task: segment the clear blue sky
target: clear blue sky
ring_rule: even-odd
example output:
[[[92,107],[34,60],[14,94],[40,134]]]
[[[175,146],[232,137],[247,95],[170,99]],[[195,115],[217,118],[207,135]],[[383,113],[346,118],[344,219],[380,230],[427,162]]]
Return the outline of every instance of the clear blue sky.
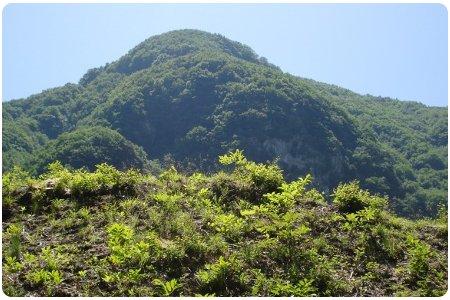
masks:
[[[318,5],[296,4],[139,4],[132,5],[54,4],[10,4],[3,9],[3,100],[25,97],[45,89],[62,85],[68,82],[77,82],[86,70],[115,60],[149,36],[176,29],[193,28],[221,34],[250,46],[259,54],[289,73],[341,86],[363,94],[387,96],[404,100],[415,100],[431,105],[447,106],[447,9],[440,4],[348,4]]]

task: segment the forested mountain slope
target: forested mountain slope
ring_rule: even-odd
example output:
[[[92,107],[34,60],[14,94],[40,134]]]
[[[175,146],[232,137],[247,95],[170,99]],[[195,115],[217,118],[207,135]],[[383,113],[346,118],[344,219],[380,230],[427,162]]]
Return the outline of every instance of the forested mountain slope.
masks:
[[[287,179],[291,180],[309,173],[313,174],[315,185],[329,192],[341,182],[356,179],[371,192],[389,195],[392,207],[399,213],[413,217],[436,215],[439,205],[445,205],[447,196],[447,108],[431,108],[415,103],[359,95],[344,89],[287,74],[254,53],[249,47],[217,35],[195,30],[179,30],[152,37],[143,42],[118,60],[102,67],[90,70],[81,78],[79,83],[48,90],[36,95],[3,104],[3,171],[10,170],[14,164],[36,173],[42,173],[47,164],[55,160],[77,168],[82,165],[92,170],[95,164],[106,161],[121,169],[135,167],[145,170],[154,169],[155,160],[163,161],[169,155],[184,170],[214,171],[217,167],[217,156],[233,149],[242,149],[250,159],[260,162],[277,159]]]

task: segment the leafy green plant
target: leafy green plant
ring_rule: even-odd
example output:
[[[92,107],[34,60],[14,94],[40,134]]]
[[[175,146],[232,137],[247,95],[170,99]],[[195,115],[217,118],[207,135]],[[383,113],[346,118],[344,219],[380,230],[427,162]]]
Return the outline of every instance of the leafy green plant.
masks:
[[[334,190],[333,199],[333,203],[341,212],[348,213],[355,213],[366,208],[370,207],[376,209],[382,209],[387,206],[387,202],[386,198],[371,195],[368,191],[360,189],[358,182],[354,181],[347,184],[341,184]]]
[[[139,199],[134,198],[130,198],[130,199],[125,200],[120,203],[120,208],[121,206],[122,210],[127,211],[137,210],[137,211],[145,209],[147,205],[147,203]]]
[[[222,214],[216,216],[214,221],[209,225],[213,228],[218,232],[223,234],[232,240],[235,240],[243,235],[243,231],[245,227],[245,221],[242,219],[232,214]]]
[[[242,150],[237,150],[219,157],[219,162],[223,165],[235,165],[234,174],[239,178],[250,181],[252,183],[260,190],[262,194],[269,193],[277,190],[280,185],[284,182],[282,171],[277,165],[273,164],[268,165],[255,163],[246,159]]]
[[[48,246],[41,248],[41,252],[39,256],[39,260],[42,262],[46,269],[51,270],[59,270],[62,266],[67,265],[70,261],[71,259],[68,254],[63,251],[61,246],[52,247]]]
[[[131,269],[128,271],[127,278],[129,282],[131,282],[136,283],[140,281],[143,277],[144,276],[141,272],[141,269]]]
[[[134,235],[134,231],[128,226],[123,224],[117,223],[115,223],[110,225],[107,229],[108,237],[108,243],[110,247],[118,246],[126,244],[131,241]]]
[[[50,295],[56,286],[62,283],[63,279],[62,274],[57,270],[53,270],[49,271],[44,269],[40,269],[32,271],[26,275],[26,279],[32,284],[37,285],[43,285],[46,289],[48,294]]]
[[[112,284],[118,282],[120,279],[121,278],[120,273],[114,272],[116,273],[104,274],[101,278],[104,282],[108,284]]]
[[[83,220],[87,221],[91,218],[91,214],[89,208],[85,207],[83,207],[78,210],[79,217],[80,216]]]
[[[311,228],[305,225],[306,224],[301,224],[300,226],[289,229],[280,230],[279,236],[284,239],[287,239],[291,241],[298,241],[311,231]]]
[[[430,246],[422,242],[410,235],[407,238],[409,262],[408,267],[412,278],[423,278],[427,274],[429,269],[429,265],[428,261],[431,257],[431,253]]]
[[[244,289],[240,281],[239,277],[242,267],[237,259],[233,257],[226,259],[221,255],[218,260],[214,263],[205,265],[205,268],[197,272],[197,276],[200,281],[203,290],[207,292],[214,292],[220,295],[230,295],[232,290],[239,290]]]
[[[152,282],[159,290],[162,296],[170,296],[172,295],[183,286],[179,283],[176,279],[172,279],[168,281],[166,281],[159,279],[154,279]]]
[[[87,274],[87,270],[79,270],[81,271],[77,271],[79,272],[77,273],[80,278],[83,279],[85,278]]]
[[[54,187],[53,187],[56,194],[64,194],[69,191],[70,185],[72,178],[72,172],[63,166],[61,162],[57,161],[50,163],[47,167],[47,172],[41,175],[40,177],[45,180],[46,179],[52,180]]]
[[[111,189],[120,182],[122,173],[113,166],[109,165],[105,163],[101,163],[101,164],[96,165],[96,169],[95,173],[96,177],[96,180],[101,187],[106,190]]]
[[[33,182],[33,181],[29,173],[23,169],[19,166],[14,166],[10,171],[3,174],[2,179],[2,195],[7,196],[21,187],[25,187]]]
[[[306,186],[310,183],[312,178],[311,175],[307,175],[305,178],[301,178],[288,184],[283,182],[280,188],[281,192],[274,192],[263,195],[271,203],[278,207],[286,209],[292,208],[295,203],[303,196],[306,190]]]
[[[80,169],[82,170],[76,170],[73,174],[71,179],[70,186],[72,193],[76,196],[80,197],[90,195],[99,192],[101,186],[97,180],[95,173],[88,173],[87,171]]]
[[[67,203],[68,201],[64,199],[54,199],[51,204],[52,211],[56,214],[64,210],[64,209],[67,205]]]
[[[35,255],[31,253],[27,252],[26,251],[23,255],[23,263],[28,266],[30,267],[34,267],[38,262],[38,257]]]
[[[16,258],[17,259],[19,258],[21,250],[21,242],[22,226],[18,224],[11,224],[6,231],[6,236],[9,240],[9,244],[7,248],[7,252],[8,256],[11,256]]]
[[[154,195],[154,197],[153,197],[156,202],[160,204],[168,210],[170,211],[174,211],[175,210],[178,203],[183,197],[183,195],[181,194],[176,194],[172,195],[162,192]]]
[[[176,191],[181,191],[183,186],[182,187],[183,176],[179,173],[175,167],[171,166],[170,168],[162,172],[159,176],[159,178],[160,182],[166,186],[166,188]]]
[[[292,296],[297,297],[312,296],[316,296],[315,292],[318,290],[313,286],[313,280],[303,279],[294,284],[294,285],[289,282],[284,282],[280,280],[276,280],[270,283],[269,293],[274,296]]]
[[[20,271],[24,268],[24,265],[18,261],[17,261],[16,257],[12,256],[7,256],[5,259],[4,270],[5,272],[10,273],[14,273]]]
[[[145,239],[137,241],[134,236],[134,231],[129,226],[118,223],[114,223],[107,228],[108,236],[108,245],[110,252],[109,260],[115,265],[134,265],[143,266],[148,262],[151,253],[157,254],[159,250],[159,242],[156,236],[150,232]]]

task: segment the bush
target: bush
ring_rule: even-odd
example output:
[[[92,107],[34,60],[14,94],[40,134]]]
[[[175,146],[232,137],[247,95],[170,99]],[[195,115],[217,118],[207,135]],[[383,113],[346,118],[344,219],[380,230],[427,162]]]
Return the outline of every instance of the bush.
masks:
[[[239,262],[234,258],[230,258],[226,261],[224,257],[220,256],[218,260],[214,263],[206,265],[204,269],[199,271],[197,274],[197,276],[200,281],[202,290],[205,292],[212,292],[216,293],[221,296],[232,296],[234,292],[238,292],[243,290],[244,288],[241,284],[239,279],[239,275],[242,270],[242,267]]]
[[[23,189],[23,192],[26,192],[28,188],[34,181],[31,177],[28,172],[24,171],[22,168],[15,166],[12,170],[8,172],[3,174],[2,179],[2,202],[3,216],[7,218],[8,210],[11,210],[17,200],[17,194],[20,194],[20,189]]]
[[[270,295],[275,296],[288,296],[299,297],[312,296],[316,296],[317,289],[313,286],[313,280],[303,279],[294,284],[294,285],[289,282],[284,282],[280,280],[276,280],[269,283],[269,291]]]
[[[221,172],[216,174],[211,177],[210,182],[208,186],[217,203],[223,204],[228,207],[238,202],[239,199],[244,199],[251,202],[259,202],[258,196],[251,184],[247,182],[240,180],[233,175]]]
[[[217,216],[216,216],[215,220],[211,223],[211,227],[212,227],[218,232],[222,234],[229,239],[233,241],[237,240],[238,238],[242,237],[244,228],[246,224],[244,220],[232,214],[222,214]]]
[[[169,296],[173,295],[176,291],[182,287],[182,284],[178,283],[176,279],[172,279],[169,281],[164,281],[160,279],[155,279],[151,282],[157,287],[161,296]]]
[[[156,257],[159,253],[159,241],[157,237],[153,232],[149,232],[145,238],[139,241],[135,238],[133,229],[126,225],[118,223],[114,223],[107,227],[108,239],[108,245],[110,252],[109,260],[113,265],[122,266],[144,266],[149,261],[151,253]]]
[[[48,164],[47,172],[40,176],[44,186],[43,188],[46,192],[47,196],[54,197],[61,197],[84,198],[90,196],[100,196],[108,193],[115,194],[125,194],[130,195],[135,194],[135,189],[138,184],[143,181],[145,177],[134,169],[132,169],[122,172],[110,165],[104,163],[96,165],[96,172],[90,172],[85,169],[71,170],[67,169],[58,161]]]
[[[411,236],[407,237],[408,250],[409,262],[408,266],[411,276],[412,280],[422,279],[428,273],[429,267],[428,259],[430,258],[431,254],[430,246],[422,242]]]
[[[4,271],[4,272],[9,273],[14,273],[22,270],[24,266],[19,262],[18,262],[14,256],[8,256],[5,258]]]
[[[14,224],[11,224],[6,231],[6,237],[9,241],[9,244],[7,248],[7,254],[9,257],[13,257],[17,259],[19,259],[20,254],[21,250],[21,242],[22,226]]]
[[[21,167],[15,166],[12,170],[3,174],[2,179],[2,192],[3,196],[7,196],[10,195],[19,188],[23,187],[27,187],[29,184],[33,182],[28,172],[24,171]]]
[[[223,165],[235,165],[234,173],[240,180],[244,180],[250,182],[263,194],[277,191],[278,189],[284,181],[282,171],[277,165],[273,164],[265,165],[267,164],[259,164],[247,160],[244,156],[242,150],[236,150],[235,152],[231,152],[225,155],[219,157],[219,162]]]
[[[352,182],[347,184],[341,184],[334,190],[333,199],[333,203],[338,209],[340,211],[344,213],[355,213],[359,211],[369,207],[377,209],[384,209],[387,205],[387,199],[382,197],[376,196],[371,195],[368,191],[360,189],[359,184],[356,180]]]
[[[263,195],[270,203],[275,205],[275,206],[287,209],[293,207],[299,199],[305,195],[306,187],[311,181],[312,176],[308,175],[304,178],[300,178],[297,180],[290,183],[282,183],[280,188],[281,192],[274,192]]]

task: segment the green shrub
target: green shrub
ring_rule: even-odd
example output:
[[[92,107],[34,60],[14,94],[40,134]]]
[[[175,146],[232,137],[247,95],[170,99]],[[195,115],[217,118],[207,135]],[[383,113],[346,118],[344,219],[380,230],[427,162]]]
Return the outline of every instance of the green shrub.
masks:
[[[24,265],[18,261],[17,261],[16,257],[12,256],[7,256],[5,259],[4,269],[3,270],[8,273],[14,273],[20,271],[24,268]]]
[[[22,226],[19,224],[11,224],[6,231],[6,238],[9,240],[9,244],[7,248],[7,255],[13,257],[17,259],[19,259],[21,251],[21,244]]]
[[[9,244],[7,248],[7,255],[13,257],[17,259],[19,259],[20,254],[21,250],[21,242],[22,226],[19,224],[11,224],[6,231],[6,237],[9,241]]]
[[[39,270],[34,270],[30,272],[26,275],[26,279],[27,279],[31,285],[42,286],[46,288],[46,292],[48,296],[52,295],[55,288],[62,283],[63,279],[61,272],[57,270],[53,270],[37,269]]]
[[[79,217],[81,217],[83,220],[88,221],[90,220],[91,216],[91,214],[89,208],[85,207],[83,207],[79,209],[77,213],[78,213]]]
[[[62,278],[60,272],[56,270],[48,271],[43,269],[39,269],[41,270],[34,271],[28,274],[27,279],[31,281],[32,283],[37,284],[54,284],[56,285],[61,283],[62,282]]]
[[[299,281],[295,284],[277,279],[276,280],[269,282],[269,294],[272,296],[290,296],[299,297],[312,296],[316,296],[317,289],[313,286],[313,280],[303,279]]]
[[[249,161],[245,158],[241,150],[236,150],[235,152],[231,152],[222,156],[219,156],[219,162],[223,165],[235,165],[234,173],[238,178],[252,183],[261,194],[269,193],[277,190],[284,181],[281,169],[275,164],[260,164]]]
[[[31,268],[35,266],[38,262],[38,257],[35,255],[28,252],[25,252],[23,255],[23,261],[24,265],[26,265]]]
[[[202,291],[207,292],[213,292],[218,295],[229,296],[241,291],[244,289],[239,279],[239,276],[242,270],[242,267],[239,262],[234,258],[225,259],[221,255],[215,263],[205,265],[204,269],[197,272],[197,276],[200,281]]]
[[[410,235],[407,238],[409,263],[408,264],[409,271],[412,279],[419,279],[425,277],[429,270],[429,265],[428,261],[431,257],[431,253],[430,246],[422,242]]]
[[[290,183],[282,183],[280,188],[280,192],[274,192],[263,195],[268,201],[276,206],[284,209],[288,209],[293,207],[299,199],[305,195],[306,187],[311,181],[312,176],[308,175],[304,178],[300,178],[297,180]]]
[[[50,163],[47,167],[47,172],[41,175],[39,179],[46,180],[51,180],[54,186],[53,187],[55,193],[60,194],[64,194],[70,187],[73,175],[71,171],[64,167],[59,161],[54,161],[56,162]]]
[[[238,179],[235,175],[229,174],[223,172],[219,172],[211,177],[208,187],[211,191],[214,201],[226,207],[229,207],[233,205],[241,199],[252,202],[259,202],[258,194],[255,190],[251,183],[244,180]]]
[[[105,188],[108,189],[112,189],[113,186],[118,184],[121,180],[123,173],[118,170],[114,167],[105,163],[100,164],[96,165],[96,169],[94,174],[96,175],[95,178],[97,182],[100,186]]]
[[[182,194],[169,194],[164,192],[160,192],[154,195],[153,194],[153,199],[168,211],[173,212],[177,209],[178,203],[180,202],[184,195]]]
[[[155,279],[151,282],[157,287],[161,296],[169,296],[173,295],[176,291],[182,287],[182,284],[178,283],[176,279],[172,279],[168,281],[166,281],[159,279]]]
[[[210,224],[215,230],[231,240],[235,240],[242,236],[244,232],[243,231],[246,225],[244,220],[232,214],[222,214],[216,216],[214,221]]]
[[[55,195],[69,195],[73,197],[79,197],[94,196],[109,193],[117,193],[132,194],[136,185],[143,180],[144,176],[135,170],[131,169],[124,172],[119,171],[114,167],[104,163],[96,165],[96,172],[90,172],[83,168],[77,170],[71,171],[64,167],[60,162],[57,161],[48,165],[47,172],[40,176],[43,181],[51,183],[51,189]]]
[[[188,177],[187,188],[187,190],[191,193],[196,193],[201,191],[199,190],[205,189],[207,189],[203,187],[206,186],[209,179],[209,177],[204,174],[200,173],[197,172]]]
[[[360,189],[358,182],[355,181],[347,184],[341,184],[334,190],[333,197],[333,203],[341,212],[348,213],[354,213],[364,209],[364,208],[371,207],[377,209],[384,209],[387,205],[387,199],[382,197],[376,196],[371,195],[368,191]]]
[[[160,249],[160,243],[155,233],[149,232],[142,240],[138,240],[135,238],[133,229],[126,225],[118,223],[114,223],[107,227],[108,239],[108,246],[110,251],[109,260],[112,264],[120,266],[128,265],[131,266],[144,266],[149,261],[151,253],[157,259]]]
[[[14,195],[14,193],[17,193],[19,189],[23,188],[26,189],[35,182],[30,176],[28,172],[24,171],[21,167],[15,166],[12,170],[3,174],[2,179],[2,207],[5,213],[4,217],[6,217],[7,210],[12,208],[17,201],[17,195]]]
[[[47,246],[42,248],[39,257],[41,264],[48,270],[58,270],[64,266],[70,264],[71,257],[64,250],[62,244],[54,247]]]
[[[130,169],[126,171],[118,174],[120,174],[118,178],[116,178],[116,183],[113,187],[114,192],[117,193],[124,195],[136,195],[136,192],[138,185],[143,183],[148,177],[145,176],[141,174],[135,169]]]
[[[107,229],[108,237],[108,243],[109,247],[120,246],[124,245],[130,242],[134,235],[134,231],[128,226],[123,224],[117,223],[116,223],[109,225]]]
[[[16,190],[21,187],[25,187],[32,183],[33,181],[29,173],[24,170],[20,167],[18,166],[14,166],[11,171],[4,173],[2,177],[2,193],[5,197],[5,195],[9,195]]]
[[[184,190],[185,188],[184,181],[184,177],[178,172],[176,168],[172,166],[168,169],[162,172],[159,176],[159,180],[164,187],[168,190],[171,190],[175,192],[180,192]]]

